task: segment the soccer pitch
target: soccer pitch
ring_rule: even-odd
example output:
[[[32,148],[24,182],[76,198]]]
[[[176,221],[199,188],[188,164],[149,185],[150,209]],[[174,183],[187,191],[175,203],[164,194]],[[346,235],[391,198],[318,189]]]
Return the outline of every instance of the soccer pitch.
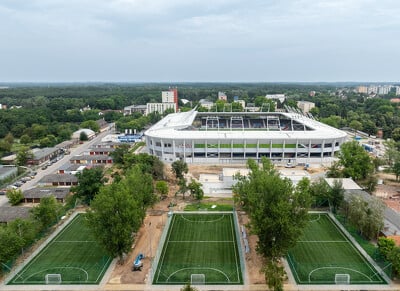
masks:
[[[348,274],[350,277],[350,284],[388,284],[378,273],[378,272],[358,250],[326,213],[314,213],[309,215],[309,222],[302,236],[293,249],[291,249],[287,256],[288,263],[298,284],[335,284],[335,274]]]
[[[153,278],[153,284],[185,284],[191,281],[191,274],[204,274],[205,280],[204,284],[243,284],[240,258],[235,226],[233,213],[224,212],[220,213],[201,214],[197,213],[179,213],[173,214],[159,260],[157,268]]]
[[[46,284],[45,278],[47,274],[61,274],[61,284],[99,284],[100,281],[111,262],[111,257],[106,254],[92,236],[89,230],[84,223],[84,215],[78,214],[56,236],[11,279],[7,284]]]

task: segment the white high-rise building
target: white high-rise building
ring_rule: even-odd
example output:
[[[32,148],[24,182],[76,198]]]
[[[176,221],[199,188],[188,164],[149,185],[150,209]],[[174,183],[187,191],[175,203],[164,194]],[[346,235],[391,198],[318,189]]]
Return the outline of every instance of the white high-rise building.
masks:
[[[176,101],[174,99],[175,97],[174,91],[162,91],[162,103],[172,103]]]

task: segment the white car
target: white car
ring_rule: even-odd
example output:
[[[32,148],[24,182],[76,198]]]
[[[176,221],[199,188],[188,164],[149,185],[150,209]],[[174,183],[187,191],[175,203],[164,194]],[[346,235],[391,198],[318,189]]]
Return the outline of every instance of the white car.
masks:
[[[295,165],[289,162],[289,164],[288,162],[285,166],[285,168],[294,168],[295,166]]]

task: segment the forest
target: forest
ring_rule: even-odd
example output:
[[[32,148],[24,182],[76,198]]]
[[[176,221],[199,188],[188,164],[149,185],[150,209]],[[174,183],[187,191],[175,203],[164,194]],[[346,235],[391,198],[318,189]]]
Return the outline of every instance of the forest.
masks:
[[[182,111],[195,107],[200,99],[205,99],[216,102],[219,91],[225,92],[228,97],[228,102],[232,102],[235,95],[248,103],[262,104],[265,94],[284,94],[287,98],[283,104],[276,104],[277,109],[286,105],[297,108],[296,101],[303,100],[314,102],[316,106],[311,112],[315,118],[337,128],[349,127],[375,136],[380,129],[384,138],[391,138],[397,142],[400,141],[400,109],[398,105],[390,102],[390,98],[395,97],[393,91],[386,95],[373,97],[355,92],[355,84],[283,83],[184,83],[180,84],[154,83],[136,84],[124,83],[96,84],[98,83],[72,84],[14,84],[0,88],[0,104],[6,105],[7,109],[0,110],[0,156],[16,150],[14,141],[32,147],[40,147],[51,146],[68,139],[74,131],[81,127],[88,127],[98,131],[93,121],[104,118],[107,122],[115,122],[119,129],[131,128],[140,131],[158,120],[162,117],[156,114],[145,116],[138,114],[123,117],[122,111],[125,106],[150,102],[161,102],[161,91],[166,90],[171,86],[178,87],[179,99],[186,99],[192,102],[185,105],[180,101],[180,107]],[[315,90],[315,95],[309,93]]]

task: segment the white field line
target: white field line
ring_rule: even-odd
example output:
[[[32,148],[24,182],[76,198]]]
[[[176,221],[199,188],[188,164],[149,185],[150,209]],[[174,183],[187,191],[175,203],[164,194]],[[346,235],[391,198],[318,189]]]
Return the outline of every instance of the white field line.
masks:
[[[222,213],[221,217],[211,220],[194,220],[188,219],[181,214],[180,216],[182,219],[187,221],[190,222],[194,223],[203,222],[209,223],[210,222],[216,222],[224,219],[225,215],[223,214]]]
[[[355,247],[352,242],[348,239],[336,224],[334,221],[333,222],[329,216],[328,217],[331,223],[333,223],[335,227],[339,232],[344,239],[349,243],[351,247],[357,254],[361,259],[368,267],[372,272],[372,274],[376,274],[378,270],[372,268],[370,263],[366,259]],[[381,278],[379,282],[382,282],[382,280]]]
[[[40,250],[38,254],[27,264],[23,267],[23,271],[21,273],[17,273],[19,278],[20,276],[22,279],[22,274],[24,274],[38,258],[42,256],[42,255],[55,241],[61,234],[65,232],[66,229],[70,227],[77,218],[79,215],[78,213],[68,224],[67,226],[66,226],[53,238],[51,240],[44,248]],[[13,280],[14,283],[17,283],[15,282],[17,281]]]

